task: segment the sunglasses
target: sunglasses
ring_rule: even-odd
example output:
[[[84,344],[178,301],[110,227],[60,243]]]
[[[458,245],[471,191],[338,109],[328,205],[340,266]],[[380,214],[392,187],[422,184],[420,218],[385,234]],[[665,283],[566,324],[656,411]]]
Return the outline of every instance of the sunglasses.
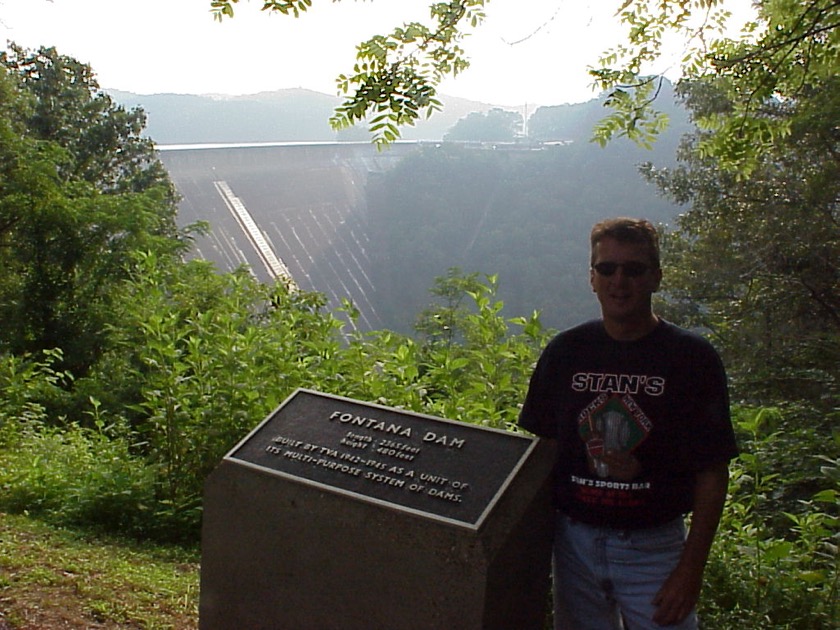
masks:
[[[604,261],[593,265],[593,268],[599,275],[607,277],[614,275],[619,268],[622,269],[624,276],[631,278],[639,277],[645,274],[652,267],[648,264],[636,261],[631,261],[624,263],[608,262]]]

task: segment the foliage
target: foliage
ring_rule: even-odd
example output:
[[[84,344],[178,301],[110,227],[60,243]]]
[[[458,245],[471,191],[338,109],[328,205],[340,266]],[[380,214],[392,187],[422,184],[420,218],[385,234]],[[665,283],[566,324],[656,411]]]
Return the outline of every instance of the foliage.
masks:
[[[627,39],[605,52],[600,61],[601,67],[590,70],[597,86],[607,93],[607,105],[614,110],[596,126],[594,137],[602,145],[614,137],[624,135],[647,146],[668,123],[667,117],[652,107],[663,81],[662,77],[643,75],[644,70],[661,56],[666,33],[680,33],[691,44],[683,60],[683,74],[704,59],[704,51],[698,47],[722,32],[729,14],[715,9],[721,0],[703,0],[697,3],[690,0],[623,0],[616,13],[628,29]],[[696,13],[701,13],[700,24],[695,24]]]
[[[474,275],[464,277],[454,268],[445,280],[439,279],[433,293],[447,301],[425,311],[417,328],[425,338],[421,360],[424,367],[430,401],[429,411],[439,416],[510,430],[515,429],[521,402],[534,365],[551,332],[543,330],[538,311],[528,317],[518,317],[507,320],[500,316],[505,303],[497,299],[498,276],[486,276],[483,282]]]
[[[131,446],[123,433],[114,427],[106,427],[102,424],[92,431],[71,422],[60,428],[31,420],[19,422],[7,444],[8,451],[0,464],[0,486],[3,490],[0,508],[14,513],[26,512],[39,515],[55,522],[135,535],[148,532],[150,524],[147,512],[154,507],[154,470],[132,455]]]
[[[0,509],[16,512],[28,511],[62,523],[140,534],[148,526],[146,513],[153,505],[153,470],[132,455],[128,432],[117,426],[107,426],[99,414],[97,401],[91,399],[87,412],[91,419],[92,429],[82,427],[76,422],[50,422],[52,409],[65,407],[72,376],[55,368],[61,361],[60,351],[44,352],[43,358],[3,356],[0,368],[0,444],[3,454],[0,459]]]
[[[500,142],[512,142],[523,136],[523,120],[521,114],[498,108],[494,108],[485,113],[474,112],[459,120],[444,136],[444,141]]]
[[[437,98],[437,87],[446,76],[456,76],[470,66],[460,45],[468,30],[477,26],[483,21],[485,0],[451,0],[447,2],[434,2],[429,6],[431,25],[414,21],[395,28],[389,35],[377,35],[357,46],[357,60],[352,73],[340,75],[337,80],[339,91],[347,96],[330,121],[335,129],[343,129],[357,122],[368,120],[374,141],[382,146],[399,138],[399,127],[414,124],[424,111],[427,117],[442,107]],[[297,17],[311,6],[311,0],[264,0],[263,10]],[[217,19],[234,15],[233,5],[239,0],[211,0],[211,7]]]
[[[140,112],[127,113],[101,94],[89,67],[46,48],[31,54],[13,45],[10,51],[0,54],[0,89],[11,98],[0,124],[0,263],[5,271],[0,283],[0,350],[20,354],[62,348],[64,365],[80,377],[90,368],[107,344],[104,331],[111,314],[113,287],[125,277],[131,252],[140,248],[174,256],[182,252],[183,245],[176,237],[174,192],[162,167],[156,159],[150,141],[140,138],[144,118]]]
[[[838,521],[840,514],[840,432],[827,441],[820,429],[787,433],[793,427],[779,410],[741,408],[737,416],[743,451],[731,470],[730,496],[706,573],[706,590],[701,602],[700,616],[705,627],[727,629],[754,627],[802,629],[836,628],[840,617],[837,594],[840,583],[840,556],[838,552]],[[808,454],[793,463],[800,469],[779,467],[778,455],[793,446]],[[815,485],[814,492],[798,500],[795,488],[808,476]]]
[[[231,446],[297,382],[331,393],[500,428],[512,428],[530,371],[550,332],[542,329],[537,315],[509,320],[501,317],[502,305],[495,297],[497,279],[452,271],[433,288],[439,303],[426,310],[418,322],[418,340],[383,331],[367,335],[352,333],[344,346],[336,341],[335,319],[319,310],[318,296],[294,295],[283,287],[260,287],[246,274],[219,277],[203,264],[174,265],[141,255],[123,296],[130,319],[123,339],[96,378],[106,388],[126,380],[131,385],[106,404],[92,398],[88,411],[91,430],[68,422],[63,431],[35,422],[5,422],[6,448],[0,450],[1,509],[27,510],[61,523],[92,523],[158,538],[196,542],[200,481],[219,454]],[[743,452],[733,468],[730,502],[710,564],[702,619],[716,628],[754,627],[829,628],[836,620],[837,557],[836,550],[839,437],[828,443],[823,436],[834,423],[828,416],[821,425],[805,425],[794,413],[743,409],[737,414]],[[7,373],[26,375],[22,382],[8,377],[5,388],[23,409],[45,387],[51,392],[57,377],[48,360],[23,367],[13,358]],[[141,393],[129,423],[121,416],[121,400],[130,390]],[[15,408],[8,407],[7,421],[15,418]],[[76,383],[81,389],[89,385],[90,377]]]
[[[368,181],[367,192],[369,236],[378,245],[371,255],[371,276],[379,294],[377,310],[387,327],[410,335],[408,324],[425,306],[428,288],[453,265],[463,269],[491,269],[499,276],[499,297],[511,312],[519,314],[540,310],[546,327],[562,328],[597,315],[597,306],[588,284],[588,244],[585,238],[592,224],[608,215],[636,215],[642,207],[651,220],[669,221],[675,213],[674,205],[656,196],[653,189],[638,178],[634,163],[650,156],[627,141],[613,143],[606,151],[587,143],[542,147],[499,147],[495,150],[448,145],[425,148],[403,159],[392,169]]]
[[[61,362],[61,351],[45,351],[39,358],[29,356],[21,357],[10,355],[0,355],[0,447],[9,447],[9,441],[15,433],[15,422],[19,420],[24,422],[41,421],[47,416],[48,410],[63,406],[62,401],[67,395],[66,387],[72,380],[72,375],[56,368],[56,364]]]
[[[170,186],[165,170],[156,158],[153,141],[140,135],[146,123],[145,113],[138,109],[128,111],[114,104],[109,96],[102,92],[91,68],[75,59],[59,54],[55,48],[43,47],[36,51],[27,50],[10,43],[9,50],[0,53],[0,63],[10,78],[14,79],[21,97],[27,99],[27,105],[18,114],[25,125],[29,137],[54,143],[64,149],[66,160],[61,164],[60,177],[64,180],[81,180],[92,184],[97,190],[108,193],[141,192],[156,186]]]
[[[457,269],[450,269],[447,277],[438,279],[432,292],[440,301],[425,311],[418,321],[419,341],[386,330],[353,338],[347,350],[340,355],[339,373],[343,375],[341,387],[336,393],[437,416],[496,428],[513,429],[532,368],[549,333],[543,329],[537,312],[529,318],[519,317],[508,320],[502,315],[503,303],[497,299],[497,277],[490,276],[481,281],[476,274],[465,275]]]
[[[120,297],[122,329],[113,332],[115,342],[95,372],[75,383],[75,396],[89,396],[83,419],[50,422],[61,427],[45,427],[45,407],[38,407],[31,421],[17,420],[30,401],[18,394],[19,405],[8,410],[7,432],[8,453],[0,454],[0,483],[5,488],[0,505],[9,510],[27,509],[62,523],[100,523],[124,531],[177,540],[197,537],[203,480],[228,450],[298,386],[450,418],[503,428],[513,426],[532,366],[546,338],[536,315],[508,322],[501,317],[493,277],[484,283],[455,274],[440,285],[441,293],[462,294],[471,306],[452,320],[450,308],[443,306],[430,319],[453,321],[456,336],[443,339],[427,325],[427,341],[422,343],[385,331],[370,335],[350,334],[345,344],[339,343],[337,319],[323,311],[324,296],[260,285],[248,273],[220,275],[203,263],[175,264],[147,255],[138,257],[134,274]],[[52,379],[51,366],[29,366],[29,380],[14,386],[22,389],[32,382],[31,398],[39,391],[38,373]],[[508,326],[522,327],[523,335],[509,334]]]
[[[719,161],[698,150],[709,132],[698,132],[684,140],[678,169],[644,168],[645,175],[676,202],[690,206],[665,240],[667,314],[681,323],[711,331],[725,355],[726,363],[736,382],[739,395],[762,401],[803,400],[822,408],[831,408],[838,398],[838,365],[840,361],[840,257],[840,172],[836,123],[840,110],[836,81],[825,83],[833,89],[806,94],[797,101],[767,109],[764,116],[788,120],[789,135],[761,159],[748,179],[739,178],[722,168]],[[728,94],[715,83],[684,84],[682,91],[691,110],[706,115],[729,110]]]
[[[604,52],[599,67],[590,70],[596,85],[607,94],[606,103],[613,111],[596,126],[594,138],[602,144],[621,135],[647,146],[668,124],[667,116],[653,107],[663,78],[650,75],[650,66],[662,56],[665,39],[675,35],[683,41],[685,49],[680,68],[682,80],[716,77],[724,79],[733,108],[731,116],[702,118],[701,124],[716,132],[704,140],[703,151],[719,158],[725,167],[747,175],[763,153],[790,132],[785,123],[756,116],[772,100],[795,100],[809,90],[816,90],[838,73],[840,9],[834,0],[810,0],[801,3],[784,0],[760,0],[754,3],[756,14],[736,39],[725,36],[731,17],[722,0],[621,0],[615,13],[627,29],[626,40]],[[485,0],[452,0],[429,5],[434,24],[409,23],[386,36],[378,35],[358,46],[355,73],[338,77],[339,89],[348,96],[331,121],[338,129],[370,117],[375,142],[383,145],[399,137],[399,125],[412,124],[424,109],[429,116],[440,107],[435,90],[444,77],[458,74],[470,65],[460,44],[469,31],[483,23]],[[264,0],[263,10],[297,16],[311,5],[311,0]],[[233,15],[234,0],[210,0],[217,19]]]
[[[156,472],[157,517],[173,519],[172,528],[190,536],[197,526],[204,478],[238,439],[296,388],[317,383],[320,366],[329,361],[338,348],[336,319],[323,311],[324,296],[289,291],[286,287],[261,285],[246,272],[221,276],[205,263],[194,262],[184,265],[150,255],[138,255],[132,280],[126,283],[121,296],[120,330],[114,331],[114,345],[93,377],[80,384],[80,389],[102,397],[102,414],[127,415],[141,453]]]
[[[724,115],[702,115],[697,118],[698,125],[714,132],[703,138],[700,149],[704,155],[717,157],[722,168],[747,176],[758,166],[759,160],[791,133],[790,119],[764,116],[765,107],[798,100],[817,91],[829,89],[840,65],[840,6],[833,0],[810,0],[803,2],[764,0],[754,3],[756,15],[754,20],[746,24],[737,40],[722,35],[731,15],[722,9],[722,0],[624,0],[620,10],[620,19],[628,28],[627,41],[606,52],[601,60],[601,67],[591,71],[599,87],[609,92],[610,103],[615,111],[597,127],[596,136],[602,143],[616,135],[624,135],[645,142],[659,131],[662,121],[652,106],[657,78],[643,75],[649,64],[660,56],[666,34],[675,32],[683,35],[689,43],[682,61],[682,79],[686,81],[717,79],[730,103],[730,110]]]

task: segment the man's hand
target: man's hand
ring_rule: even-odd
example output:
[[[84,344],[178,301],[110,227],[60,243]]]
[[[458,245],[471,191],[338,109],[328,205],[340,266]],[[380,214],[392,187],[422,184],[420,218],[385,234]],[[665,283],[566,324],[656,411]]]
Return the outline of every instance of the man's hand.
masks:
[[[726,496],[728,483],[728,465],[725,461],[711,465],[697,474],[694,491],[694,501],[690,528],[680,560],[677,566],[652,601],[658,607],[653,619],[659,625],[672,625],[680,622],[689,614],[698,601],[702,585],[702,577],[722,511]]]
[[[663,626],[674,625],[685,619],[694,608],[698,602],[702,585],[703,567],[699,569],[688,567],[680,563],[665,582],[652,602],[658,607],[652,621]]]

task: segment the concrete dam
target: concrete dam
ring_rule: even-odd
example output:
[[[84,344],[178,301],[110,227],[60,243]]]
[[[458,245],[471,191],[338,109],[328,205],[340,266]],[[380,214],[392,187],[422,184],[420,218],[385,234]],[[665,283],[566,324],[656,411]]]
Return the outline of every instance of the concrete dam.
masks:
[[[259,281],[270,282],[281,279],[307,291],[316,291],[327,296],[329,309],[335,312],[346,298],[360,311],[356,327],[363,332],[383,328],[376,307],[376,289],[369,274],[370,254],[376,244],[369,241],[366,188],[370,174],[383,172],[420,147],[416,142],[398,142],[381,152],[369,142],[353,143],[275,143],[267,144],[158,146],[159,155],[181,197],[177,222],[182,226],[202,220],[210,224],[208,235],[196,237],[193,255],[214,262],[219,271],[229,272],[246,264]]]

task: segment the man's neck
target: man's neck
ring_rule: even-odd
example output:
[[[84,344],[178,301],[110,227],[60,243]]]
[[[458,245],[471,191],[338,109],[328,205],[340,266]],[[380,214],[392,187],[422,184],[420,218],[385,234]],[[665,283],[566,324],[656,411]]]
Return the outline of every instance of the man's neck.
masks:
[[[660,320],[654,313],[650,313],[647,318],[624,321],[620,321],[604,319],[603,321],[606,332],[612,338],[618,341],[633,341],[641,338],[652,332],[656,327]]]

